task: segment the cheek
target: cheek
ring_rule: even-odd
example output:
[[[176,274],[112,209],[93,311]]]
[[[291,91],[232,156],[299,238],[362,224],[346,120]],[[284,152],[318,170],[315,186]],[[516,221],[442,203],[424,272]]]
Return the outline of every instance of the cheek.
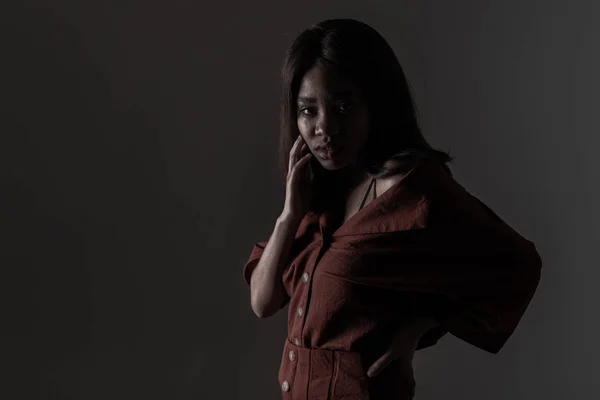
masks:
[[[298,129],[303,136],[305,137],[309,129],[309,127],[305,120],[301,119],[297,119],[297,125]]]
[[[361,126],[362,129],[367,132],[369,131],[369,124],[370,126],[369,116],[368,112],[364,111],[359,117],[357,123],[358,126]]]
[[[297,122],[298,131],[310,148],[311,145],[309,140],[310,136],[310,126],[304,122],[304,123],[299,119]]]
[[[369,136],[370,130],[370,125],[368,115],[364,115],[358,123],[359,124],[356,125],[360,127],[361,137],[363,143],[366,142]]]
[[[352,133],[354,140],[358,145],[362,145],[367,139],[369,135],[370,125],[369,127],[369,122],[367,117],[361,115],[351,121]]]

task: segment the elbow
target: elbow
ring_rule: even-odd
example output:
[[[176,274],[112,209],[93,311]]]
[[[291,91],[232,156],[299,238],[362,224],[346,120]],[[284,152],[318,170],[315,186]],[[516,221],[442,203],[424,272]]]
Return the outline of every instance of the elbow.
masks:
[[[264,318],[265,316],[263,310],[252,305],[252,307],[251,305],[252,310],[256,316],[260,319]]]
[[[265,317],[265,313],[263,308],[258,306],[256,303],[257,302],[253,299],[251,299],[251,308],[254,313],[257,317],[261,319]]]
[[[275,314],[281,307],[278,305],[281,303],[272,298],[268,301],[260,300],[252,296],[251,301],[251,307],[256,316],[261,319],[269,317]]]
[[[269,317],[271,314],[266,313],[265,311],[259,310],[254,310],[255,315],[260,319],[263,319]]]
[[[257,317],[261,319],[268,317],[268,311],[263,301],[260,301],[254,293],[252,293],[250,301],[252,310]]]
[[[274,314],[274,312],[266,307],[261,307],[254,304],[253,303],[251,307],[254,313],[259,319],[263,319],[268,317]]]

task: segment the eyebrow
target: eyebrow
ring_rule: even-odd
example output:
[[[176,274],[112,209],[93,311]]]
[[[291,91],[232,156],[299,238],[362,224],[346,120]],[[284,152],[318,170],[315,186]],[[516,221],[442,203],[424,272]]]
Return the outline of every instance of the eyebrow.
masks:
[[[347,91],[342,91],[334,93],[330,98],[337,99],[342,98],[351,97],[357,94],[355,91],[349,90],[345,90]],[[307,96],[298,96],[297,101],[300,102],[307,102],[309,103],[314,102],[317,100],[313,97]]]

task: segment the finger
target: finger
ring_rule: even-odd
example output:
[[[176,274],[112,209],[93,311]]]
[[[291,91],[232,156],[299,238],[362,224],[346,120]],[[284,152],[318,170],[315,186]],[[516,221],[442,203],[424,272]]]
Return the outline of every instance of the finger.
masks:
[[[292,156],[293,163],[292,166],[296,164],[297,164],[300,159],[304,154],[304,150],[306,144],[304,140],[301,136],[299,136],[299,140],[297,143]]]
[[[294,148],[294,155],[297,161],[302,153],[306,144],[306,143],[301,135],[298,138]]]
[[[298,156],[297,155],[296,149],[298,148],[299,143],[301,143],[302,136],[300,134],[295,141],[290,151],[288,169],[290,172],[293,166],[297,161]]]
[[[298,162],[300,158],[308,153],[310,153],[311,152],[306,150],[308,150],[308,147],[305,142],[300,149],[298,151],[296,157],[296,162]]]
[[[404,373],[405,374],[403,375],[412,380],[414,380],[414,370],[411,364],[403,368],[402,369]]]
[[[367,372],[368,377],[372,377],[377,375],[378,374],[388,365],[392,362],[394,358],[392,352],[388,351],[371,365]]]
[[[312,156],[312,153],[309,153],[305,155],[294,165],[293,169],[293,173],[297,170],[302,169],[303,166],[306,165]]]
[[[301,158],[296,165],[300,165],[299,164],[303,165],[309,162],[307,161],[310,160],[311,157],[312,159],[312,153],[309,152],[302,157]]]
[[[407,359],[406,363],[402,363],[404,364],[404,369],[408,377],[409,376],[414,379],[414,370],[412,361],[408,360]]]

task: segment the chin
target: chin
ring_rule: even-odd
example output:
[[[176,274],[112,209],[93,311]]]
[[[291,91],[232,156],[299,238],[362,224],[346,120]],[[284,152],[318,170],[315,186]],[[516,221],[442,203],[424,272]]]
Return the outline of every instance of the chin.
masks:
[[[326,165],[322,166],[325,167],[323,168],[329,171],[337,171],[341,170],[347,166],[346,164],[342,165],[337,165],[338,164],[334,165]]]
[[[352,164],[356,157],[353,153],[346,151],[347,152],[341,151],[336,157],[329,159],[324,159],[320,158],[317,154],[313,154],[317,159],[319,163],[325,170],[332,171],[337,171],[345,168]]]
[[[319,160],[320,165],[326,170],[331,171],[337,171],[342,169],[348,166],[350,164],[346,161],[348,160],[340,159],[332,159],[328,160]]]

